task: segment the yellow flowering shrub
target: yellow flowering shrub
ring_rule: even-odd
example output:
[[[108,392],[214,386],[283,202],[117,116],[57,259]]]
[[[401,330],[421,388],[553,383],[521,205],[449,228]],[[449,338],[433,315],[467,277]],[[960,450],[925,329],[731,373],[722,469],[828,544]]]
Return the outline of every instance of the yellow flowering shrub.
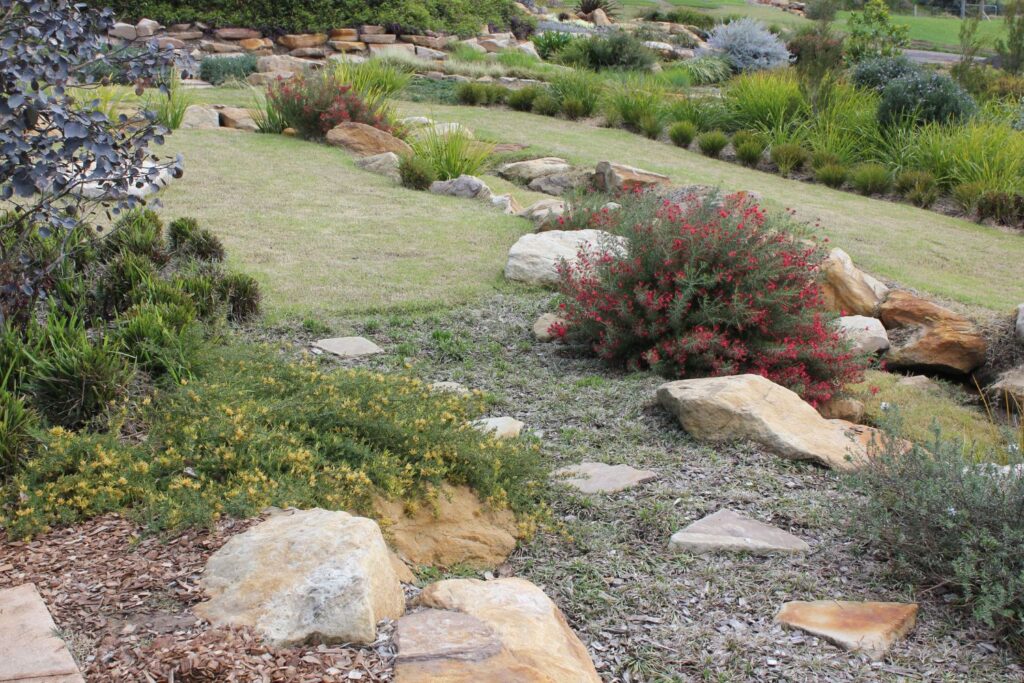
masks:
[[[46,434],[35,454],[10,480],[1,523],[20,537],[109,511],[128,511],[154,530],[208,524],[222,515],[250,517],[268,506],[322,507],[368,513],[375,495],[416,501],[442,482],[468,485],[493,504],[524,510],[534,503],[542,473],[536,446],[517,440],[498,441],[467,424],[482,413],[484,403],[478,398],[433,391],[419,379],[364,370],[325,371],[317,361],[286,362],[266,348],[237,346],[211,350],[194,378],[139,405],[146,435],[141,443],[125,443],[113,435],[82,434],[56,428]]]

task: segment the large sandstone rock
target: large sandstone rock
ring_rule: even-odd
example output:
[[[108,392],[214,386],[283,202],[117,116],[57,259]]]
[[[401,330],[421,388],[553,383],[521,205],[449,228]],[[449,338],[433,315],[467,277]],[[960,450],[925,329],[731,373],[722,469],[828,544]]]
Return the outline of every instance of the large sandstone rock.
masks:
[[[220,115],[218,111],[210,107],[199,105],[189,105],[185,112],[180,127],[182,129],[215,129],[220,127]]]
[[[596,27],[607,27],[612,25],[612,23],[605,11],[600,8],[596,8],[590,15],[590,20]]]
[[[514,515],[510,511],[486,508],[473,491],[466,487],[455,487],[445,484],[438,492],[436,506],[422,504],[412,512],[400,501],[376,500],[375,505],[376,514],[387,530],[391,544],[398,556],[408,564],[444,567],[463,565],[479,568],[492,568],[504,562],[515,547],[517,527]]]
[[[669,183],[668,176],[617,163],[603,161],[598,163],[595,169],[595,183],[599,189],[609,192],[621,190],[625,191],[644,190]]]
[[[0,642],[3,648],[3,655],[0,659],[0,681],[28,683],[84,683],[83,679],[71,654],[63,641],[59,638],[57,629],[47,607],[34,584],[28,583],[16,587],[0,590]]]
[[[599,678],[586,649],[570,628],[558,607],[535,585],[518,577],[485,582],[473,579],[453,579],[431,584],[420,594],[419,603],[431,609],[404,617],[396,626],[397,653],[395,683],[482,683],[486,682],[545,683],[599,683]]]
[[[327,43],[328,37],[326,34],[319,33],[315,34],[292,34],[284,35],[276,40],[279,44],[290,50],[319,47]]]
[[[380,175],[386,176],[396,181],[400,179],[399,169],[400,163],[400,159],[397,154],[390,152],[384,153],[362,158],[356,161],[356,165],[364,170]]]
[[[844,649],[861,652],[874,659],[882,659],[895,641],[908,633],[916,624],[918,605],[882,602],[854,602],[830,600],[821,600],[812,602],[795,601],[784,604],[776,617],[776,621],[791,628],[795,628],[823,638]]]
[[[296,73],[288,71],[282,71],[280,72],[258,72],[250,74],[246,79],[247,83],[254,86],[263,87],[273,84],[280,80],[288,81],[295,77]]]
[[[526,218],[536,223],[542,223],[555,222],[552,220],[563,215],[566,209],[566,204],[564,200],[558,199],[546,199],[535,202],[516,214],[521,217]]]
[[[876,318],[859,315],[855,316],[844,316],[840,318],[838,323],[840,332],[851,342],[852,351],[859,354],[872,354],[887,350],[890,346],[888,335],[882,322]]]
[[[135,26],[124,22],[116,22],[108,31],[109,36],[123,40],[129,41],[133,41],[137,39],[137,31]]]
[[[276,646],[292,646],[309,641],[371,643],[376,639],[376,625],[382,618],[398,618],[404,611],[404,595],[379,527],[374,521],[343,512],[316,509],[283,511],[230,540],[208,560],[201,582],[210,600],[193,608],[199,616],[218,626],[244,626],[254,628],[267,642]]]
[[[723,509],[718,511],[691,524],[672,535],[670,542],[670,549],[678,551],[686,551],[698,554],[721,551],[741,551],[759,555],[778,554],[800,554],[809,550],[808,544],[799,538],[781,529],[763,523],[732,511]]]
[[[586,172],[569,171],[562,173],[556,173],[536,178],[529,182],[528,189],[556,196],[561,196],[572,190],[587,184],[590,179],[590,174]]]
[[[575,262],[580,251],[598,253],[605,249],[623,250],[628,243],[625,238],[617,237],[605,232],[596,230],[562,231],[554,230],[536,234],[528,234],[519,239],[510,250],[504,273],[509,280],[535,285],[555,285],[559,282],[558,265],[561,261]]]
[[[276,73],[285,72],[298,73],[308,69],[318,68],[320,66],[318,62],[312,60],[304,59],[287,55],[267,55],[257,59],[257,71],[263,73]]]
[[[327,144],[343,148],[359,156],[370,156],[390,152],[400,155],[411,154],[412,150],[408,144],[387,132],[366,124],[353,122],[346,122],[328,131],[326,138]]]
[[[540,158],[505,164],[498,168],[497,172],[500,177],[510,180],[526,183],[538,178],[558,173],[563,173],[571,170],[571,165],[563,159],[555,157]]]
[[[988,393],[993,396],[999,403],[1015,411],[1024,412],[1024,365],[1005,372],[988,388]]]
[[[887,363],[890,367],[922,370],[958,374],[967,374],[982,365],[986,358],[987,344],[978,327],[968,319],[948,309],[903,291],[891,293],[880,309],[880,318],[889,331],[891,347],[886,357]]]
[[[473,199],[479,199],[487,201],[492,197],[492,191],[481,179],[470,175],[462,175],[457,178],[445,181],[435,181],[430,186],[429,191],[434,194]]]
[[[252,132],[256,132],[258,128],[252,116],[252,112],[248,109],[237,107],[225,107],[219,110],[220,125],[223,127]]]
[[[883,283],[856,268],[848,254],[841,249],[835,248],[821,266],[823,278],[821,285],[826,304],[830,309],[843,315],[875,316],[879,306],[885,299],[890,290]]]
[[[865,463],[869,451],[860,436],[863,427],[853,430],[854,426],[844,422],[827,420],[795,393],[761,376],[749,374],[676,381],[664,384],[658,390],[658,398],[662,406],[675,415],[685,430],[697,439],[716,441],[748,439],[783,457],[808,461],[847,471]]]
[[[239,41],[249,39],[258,39],[262,38],[262,34],[254,29],[244,28],[220,28],[213,33],[218,39],[225,40],[232,40]]]
[[[162,28],[158,21],[144,18],[139,21],[136,25],[136,33],[138,38],[148,38],[154,36]]]

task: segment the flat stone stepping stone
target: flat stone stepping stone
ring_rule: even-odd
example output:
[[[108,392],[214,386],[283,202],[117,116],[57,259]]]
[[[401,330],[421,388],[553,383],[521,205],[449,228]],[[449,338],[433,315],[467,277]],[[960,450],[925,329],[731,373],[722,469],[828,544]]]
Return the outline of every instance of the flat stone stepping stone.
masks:
[[[720,551],[745,551],[756,554],[799,554],[809,550],[809,545],[799,538],[785,531],[731,511],[723,509],[693,523],[672,535],[669,546],[671,550],[704,553]]]
[[[611,465],[594,462],[584,462],[579,464],[557,470],[553,475],[565,477],[562,481],[584,493],[590,494],[599,493],[611,493],[618,492],[657,478],[657,473],[649,470],[639,470],[627,465]]]
[[[4,655],[0,659],[0,681],[16,681],[28,683],[35,681],[44,681],[48,683],[84,683],[84,679],[64,642],[54,635],[56,627],[45,603],[34,585],[30,583],[0,591],[0,641]]]
[[[315,343],[314,347],[343,358],[353,358],[383,353],[382,349],[374,343],[362,337],[340,337],[320,340]]]
[[[500,417],[485,418],[476,421],[472,424],[479,430],[488,434],[492,434],[497,438],[501,439],[508,438],[515,438],[519,436],[525,426],[523,422],[511,417],[504,416]]]
[[[875,660],[882,659],[896,640],[906,635],[916,624],[918,605],[887,602],[858,602],[823,600],[810,602],[798,601],[785,603],[776,617],[776,622],[820,637],[844,649],[863,653]]]
[[[469,396],[471,393],[469,389],[460,383],[452,381],[443,381],[431,384],[431,389],[436,392],[442,392],[453,393],[462,396]]]

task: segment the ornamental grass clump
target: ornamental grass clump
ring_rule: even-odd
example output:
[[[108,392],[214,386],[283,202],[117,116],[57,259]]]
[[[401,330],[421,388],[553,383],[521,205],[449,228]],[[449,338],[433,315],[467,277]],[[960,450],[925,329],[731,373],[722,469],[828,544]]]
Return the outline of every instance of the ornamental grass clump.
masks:
[[[629,238],[627,248],[606,244],[597,255],[582,253],[576,263],[563,263],[560,268],[563,319],[562,336],[588,345],[607,362],[633,369],[649,368],[669,378],[686,378],[754,373],[786,386],[814,405],[829,399],[850,382],[859,381],[863,368],[834,327],[834,317],[825,307],[816,275],[824,252],[803,241],[803,231],[786,215],[770,215],[742,196],[712,196],[682,205],[666,202],[652,204],[646,214],[621,223],[617,232]],[[638,199],[627,196],[619,200],[624,210]]]
[[[702,134],[697,137],[697,144],[702,154],[712,158],[718,158],[724,148],[728,145],[729,141],[728,136],[723,132],[719,130],[713,130]]]

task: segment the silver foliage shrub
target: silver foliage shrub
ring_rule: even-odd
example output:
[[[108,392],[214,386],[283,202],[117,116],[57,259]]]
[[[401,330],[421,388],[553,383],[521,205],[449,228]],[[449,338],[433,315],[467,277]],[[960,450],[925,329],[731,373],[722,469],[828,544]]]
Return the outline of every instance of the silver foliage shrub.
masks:
[[[748,71],[779,68],[788,64],[791,57],[784,44],[779,38],[766,29],[762,23],[750,18],[743,18],[727,24],[717,26],[711,32],[707,42],[711,48],[721,51],[727,56],[737,71]]]

